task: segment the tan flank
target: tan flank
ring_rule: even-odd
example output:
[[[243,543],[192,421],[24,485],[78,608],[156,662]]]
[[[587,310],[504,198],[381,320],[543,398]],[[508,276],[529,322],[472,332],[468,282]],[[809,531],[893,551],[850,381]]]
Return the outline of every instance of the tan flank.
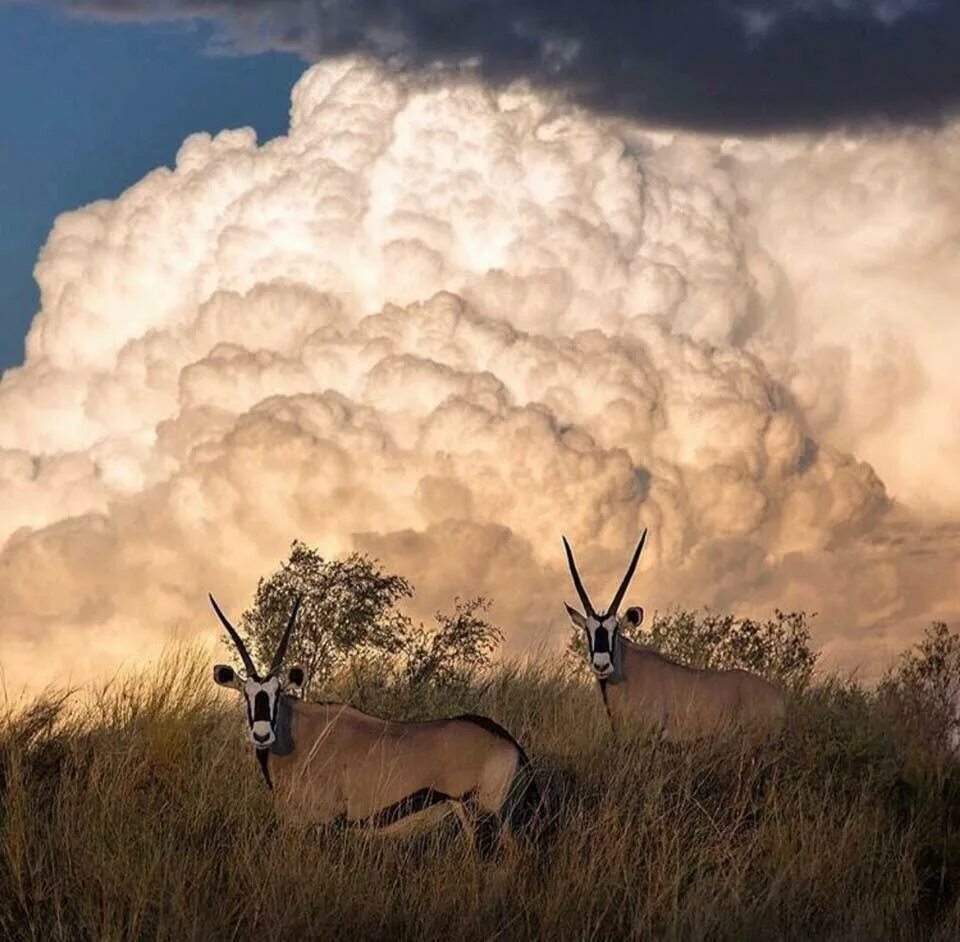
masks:
[[[653,648],[637,644],[623,637],[623,630],[638,626],[643,620],[643,608],[631,606],[621,618],[618,613],[623,597],[635,571],[647,534],[645,529],[625,576],[606,614],[597,614],[580,578],[569,543],[563,540],[568,562],[575,587],[586,614],[566,605],[570,619],[586,633],[591,665],[614,730],[633,723],[651,727],[670,740],[687,740],[717,732],[721,727],[734,726],[750,733],[768,734],[781,728],[785,710],[785,696],[778,687],[756,674],[740,669],[722,670],[693,668],[674,661]]]
[[[422,722],[393,722],[372,716],[341,703],[310,703],[293,696],[290,689],[304,685],[305,673],[300,666],[281,668],[299,603],[295,607],[268,674],[260,677],[241,639],[211,596],[215,611],[235,643],[249,676],[244,680],[228,665],[215,665],[214,678],[218,684],[240,690],[244,694],[251,740],[267,784],[274,790],[284,812],[294,822],[317,825],[340,823],[386,834],[404,834],[430,826],[449,814],[457,815],[470,842],[474,840],[477,825],[484,825],[483,834],[505,838],[528,822],[539,799],[523,749],[508,732],[487,717],[468,715]]]

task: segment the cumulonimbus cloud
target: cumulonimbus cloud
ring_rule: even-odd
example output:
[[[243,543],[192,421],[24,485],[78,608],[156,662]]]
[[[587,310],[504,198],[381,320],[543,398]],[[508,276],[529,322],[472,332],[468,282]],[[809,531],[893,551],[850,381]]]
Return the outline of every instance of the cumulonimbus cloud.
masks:
[[[634,592],[649,607],[715,605],[743,612],[788,606],[819,610],[818,636],[836,663],[878,662],[912,638],[923,620],[957,613],[960,490],[941,469],[960,457],[951,426],[960,395],[946,352],[955,333],[958,186],[953,177],[959,127],[868,136],[771,137],[757,142],[665,133],[591,115],[522,85],[495,93],[468,79],[414,83],[367,61],[346,58],[310,68],[293,91],[290,134],[259,146],[249,129],[190,137],[172,169],[158,168],[116,199],[60,216],[36,267],[43,305],[28,338],[26,362],[0,382],[0,597],[0,660],[12,685],[100,671],[149,654],[172,635],[214,634],[204,595],[210,588],[236,609],[297,537],[333,553],[359,547],[412,578],[423,612],[448,603],[454,593],[491,595],[513,652],[563,640],[562,602],[569,592],[559,539],[566,532],[597,595],[615,583],[643,526],[652,532]]]

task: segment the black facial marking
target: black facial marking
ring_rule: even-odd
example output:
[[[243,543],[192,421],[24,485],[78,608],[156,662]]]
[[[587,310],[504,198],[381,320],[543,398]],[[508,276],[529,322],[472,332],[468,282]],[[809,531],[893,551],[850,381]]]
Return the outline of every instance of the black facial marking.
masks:
[[[610,653],[609,636],[609,632],[603,625],[599,625],[594,632],[594,640],[592,653]]]
[[[261,690],[256,693],[255,698],[253,716],[253,722],[261,721],[272,722],[273,718],[271,714],[269,696],[266,692]]]

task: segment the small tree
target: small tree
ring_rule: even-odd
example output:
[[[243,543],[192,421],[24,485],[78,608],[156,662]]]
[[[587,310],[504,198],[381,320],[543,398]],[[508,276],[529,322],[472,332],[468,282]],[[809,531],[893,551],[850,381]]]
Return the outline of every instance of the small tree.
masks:
[[[960,705],[960,634],[950,632],[945,622],[936,621],[927,628],[921,641],[903,653],[896,668],[888,673],[877,688],[881,701],[892,707],[914,732],[936,747],[954,749],[960,741],[960,717],[957,710]]]
[[[242,625],[252,644],[252,652],[260,665],[270,664],[297,595],[303,596],[297,622],[288,651],[288,662],[304,664],[308,672],[308,683],[325,681],[345,664],[348,659],[379,654],[393,655],[403,651],[409,642],[410,621],[397,607],[399,602],[413,595],[412,586],[404,577],[385,572],[376,560],[361,554],[353,553],[340,560],[325,560],[316,549],[294,540],[289,558],[272,576],[259,580],[253,607],[242,615]]]
[[[464,600],[457,597],[452,615],[439,612],[435,614],[436,627],[431,633],[421,626],[421,631],[411,636],[406,651],[404,678],[408,685],[415,686],[427,683],[446,688],[463,688],[469,685],[479,670],[488,665],[492,654],[502,639],[502,632],[483,617],[490,603],[482,597]]]
[[[273,575],[259,581],[253,607],[242,614],[242,625],[254,657],[264,669],[271,661],[297,596],[302,597],[297,622],[288,650],[288,663],[302,663],[308,672],[307,693],[312,681],[324,683],[349,663],[360,678],[378,677],[378,684],[398,682],[408,686],[467,687],[480,669],[487,665],[503,634],[483,617],[490,603],[482,597],[467,600],[455,599],[453,615],[437,612],[433,630],[421,625],[415,627],[398,605],[414,593],[406,578],[385,572],[376,560],[354,553],[340,560],[326,560],[314,549],[294,540],[289,559]]]

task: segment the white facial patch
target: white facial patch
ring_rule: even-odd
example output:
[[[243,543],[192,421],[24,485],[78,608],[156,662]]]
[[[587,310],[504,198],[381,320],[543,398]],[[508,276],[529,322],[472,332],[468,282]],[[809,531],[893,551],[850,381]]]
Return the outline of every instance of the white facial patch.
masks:
[[[595,674],[601,679],[613,672],[613,665],[612,656],[615,631],[618,625],[618,619],[614,614],[600,619],[590,616],[586,620],[586,628],[589,639],[591,666]]]
[[[250,679],[245,682],[243,690],[247,709],[251,741],[256,747],[263,748],[272,744],[276,738],[273,726],[276,718],[277,700],[280,689],[280,680],[274,676],[262,682]]]

